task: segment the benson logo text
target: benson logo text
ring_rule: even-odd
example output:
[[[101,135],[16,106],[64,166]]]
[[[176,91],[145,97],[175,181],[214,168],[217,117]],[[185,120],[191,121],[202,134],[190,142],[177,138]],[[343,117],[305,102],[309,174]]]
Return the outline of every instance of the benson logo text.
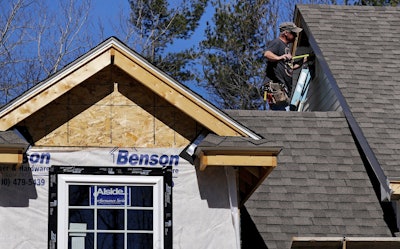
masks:
[[[128,164],[132,166],[159,166],[157,165],[164,166],[175,166],[179,164],[179,155],[171,155],[161,154],[163,155],[155,154],[141,154],[131,153],[130,155],[129,151],[125,150],[120,150],[118,151],[117,162],[116,160],[117,165],[124,165]]]

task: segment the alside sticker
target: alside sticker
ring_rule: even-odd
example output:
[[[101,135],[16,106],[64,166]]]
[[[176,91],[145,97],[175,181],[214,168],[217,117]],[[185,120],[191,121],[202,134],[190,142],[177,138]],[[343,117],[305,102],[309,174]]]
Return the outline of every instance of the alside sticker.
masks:
[[[131,205],[130,198],[130,189],[129,187],[125,188],[124,186],[90,186],[90,205],[93,206],[125,206],[125,205],[129,206]]]

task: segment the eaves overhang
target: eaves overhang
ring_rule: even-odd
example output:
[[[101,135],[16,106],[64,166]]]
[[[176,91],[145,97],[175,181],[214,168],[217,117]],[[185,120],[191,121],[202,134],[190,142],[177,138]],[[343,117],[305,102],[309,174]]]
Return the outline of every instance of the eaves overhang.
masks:
[[[231,146],[204,146],[199,145],[196,150],[196,158],[195,163],[202,172],[209,167],[233,167],[237,169],[238,173],[239,194],[240,200],[240,205],[243,205],[252,194],[258,188],[277,165],[277,157],[282,148],[266,146],[249,147]]]
[[[17,168],[21,166],[23,162],[24,154],[28,148],[29,144],[22,136],[18,131],[14,130],[9,130],[11,131],[0,132],[0,164],[16,166]]]

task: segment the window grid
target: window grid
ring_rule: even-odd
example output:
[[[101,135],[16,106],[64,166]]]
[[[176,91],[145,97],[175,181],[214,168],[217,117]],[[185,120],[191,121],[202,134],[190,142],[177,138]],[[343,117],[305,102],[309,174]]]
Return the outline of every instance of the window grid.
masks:
[[[124,234],[124,248],[128,248],[128,240],[127,238],[128,234],[152,234],[155,232],[152,230],[140,230],[128,229],[128,210],[141,210],[154,211],[154,199],[152,200],[153,204],[151,207],[137,206],[128,206],[128,192],[129,194],[128,187],[147,186],[152,186],[150,185],[126,185],[112,184],[112,186],[124,186],[124,198],[125,196],[124,206],[102,206],[97,204],[97,195],[94,196],[94,205],[82,206],[69,206],[68,202],[68,210],[74,209],[85,210],[94,210],[93,216],[94,225],[94,229],[87,229],[81,230],[68,228],[68,234],[75,233],[93,233],[94,237],[94,248],[97,248],[97,237],[99,233],[119,234]],[[97,218],[99,209],[106,210],[116,210],[114,209],[124,210],[124,230],[98,229]],[[97,192],[99,186],[109,186],[107,185],[94,185],[95,192]],[[91,186],[93,185],[81,184],[73,184],[76,185],[84,185]],[[69,211],[68,213],[68,221],[69,219]]]

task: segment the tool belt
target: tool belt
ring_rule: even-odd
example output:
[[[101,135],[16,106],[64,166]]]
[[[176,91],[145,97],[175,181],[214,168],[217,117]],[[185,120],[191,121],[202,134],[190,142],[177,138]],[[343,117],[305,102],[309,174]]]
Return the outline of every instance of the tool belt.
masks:
[[[266,102],[267,100],[269,105],[287,106],[289,104],[290,100],[286,86],[283,85],[285,84],[275,83],[271,81],[270,81],[264,84],[264,99]]]

